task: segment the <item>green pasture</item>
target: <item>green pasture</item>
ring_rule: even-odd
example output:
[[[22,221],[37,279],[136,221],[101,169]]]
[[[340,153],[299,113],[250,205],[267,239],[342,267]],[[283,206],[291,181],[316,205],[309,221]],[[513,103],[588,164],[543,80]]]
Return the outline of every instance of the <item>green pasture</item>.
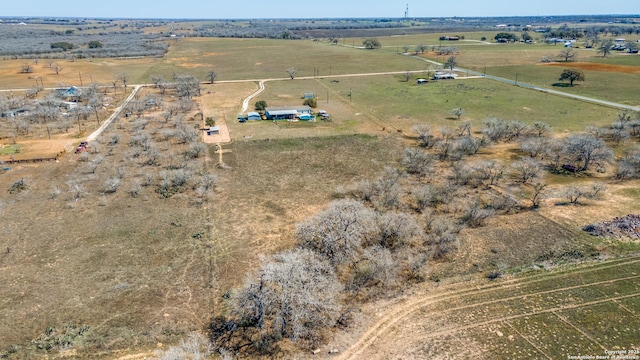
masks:
[[[568,267],[561,271],[551,273],[535,272],[519,281],[517,286],[509,286],[509,282],[504,282],[505,288],[497,287],[488,291],[472,292],[428,306],[419,315],[425,319],[424,324],[453,324],[460,329],[453,333],[459,338],[468,338],[471,344],[478,344],[484,349],[483,354],[491,359],[538,358],[548,357],[555,359],[565,358],[569,355],[605,355],[599,345],[603,345],[608,349],[636,349],[640,325],[638,318],[639,303],[638,288],[640,281],[637,277],[640,266],[636,257],[583,267]],[[460,350],[449,344],[440,350],[445,354]],[[437,338],[429,343],[437,343]]]
[[[568,86],[568,82],[561,82],[558,80],[563,70],[572,66],[568,62],[566,66],[548,66],[530,65],[506,66],[487,68],[486,73],[492,75],[514,80],[521,82],[561,91],[629,105],[638,106],[640,102],[637,95],[638,87],[640,80],[640,74],[633,74],[597,71],[583,70],[585,77],[585,82],[575,82],[573,87]]]
[[[463,121],[468,120],[472,122],[476,130],[481,129],[483,120],[489,117],[495,117],[506,120],[519,120],[530,123],[537,121],[544,121],[550,124],[556,132],[583,130],[587,125],[607,125],[616,118],[617,110],[529,90],[485,79],[447,80],[418,85],[413,81],[405,82],[400,76],[379,76],[375,77],[346,78],[335,84],[328,79],[322,80],[332,92],[344,101],[349,102],[348,94],[352,93],[351,102],[360,109],[377,118],[383,123],[407,130],[416,123],[426,122],[438,126],[456,127]],[[460,120],[454,120],[450,114],[451,110],[458,107],[463,108],[465,113]]]

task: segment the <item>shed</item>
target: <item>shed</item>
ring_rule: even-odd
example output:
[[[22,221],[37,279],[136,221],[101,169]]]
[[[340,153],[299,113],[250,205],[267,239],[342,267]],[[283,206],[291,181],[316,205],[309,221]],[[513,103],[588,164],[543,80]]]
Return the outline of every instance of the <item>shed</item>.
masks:
[[[212,135],[219,134],[220,132],[220,127],[218,126],[211,126],[213,127],[209,127],[209,129],[207,131],[207,135]]]
[[[248,112],[247,115],[247,120],[261,120],[261,115],[257,112]]]
[[[419,78],[418,80],[417,78],[417,84],[420,85],[424,83],[427,83],[428,81],[428,80],[423,78]]]
[[[314,99],[316,97],[314,92],[305,92],[304,95],[304,99]]]
[[[63,104],[67,111],[69,111],[77,108],[78,107],[78,103],[74,102],[63,102]]]

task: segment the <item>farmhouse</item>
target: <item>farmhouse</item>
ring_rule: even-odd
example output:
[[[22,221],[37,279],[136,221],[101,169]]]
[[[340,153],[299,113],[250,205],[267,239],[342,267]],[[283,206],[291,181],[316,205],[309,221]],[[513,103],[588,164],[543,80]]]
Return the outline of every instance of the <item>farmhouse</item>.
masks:
[[[80,89],[75,86],[73,86],[69,88],[62,88],[56,89],[56,95],[61,98],[66,99],[77,101],[80,97],[82,93]]]
[[[308,106],[301,106],[299,107],[268,107],[265,111],[265,115],[268,120],[291,120],[297,117],[302,114],[311,114],[311,108]]]

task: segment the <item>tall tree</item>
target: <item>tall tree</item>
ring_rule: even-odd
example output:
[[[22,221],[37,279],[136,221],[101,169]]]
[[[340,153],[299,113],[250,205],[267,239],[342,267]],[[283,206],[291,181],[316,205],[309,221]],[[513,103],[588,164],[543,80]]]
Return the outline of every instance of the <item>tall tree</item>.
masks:
[[[565,69],[561,74],[559,78],[560,81],[562,81],[568,80],[571,87],[575,81],[585,81],[585,76],[583,72],[579,69]]]
[[[208,70],[207,76],[208,81],[209,79],[210,84],[213,84],[216,78],[217,78],[217,74],[213,69],[209,71]]]
[[[454,67],[458,66],[458,64],[455,56],[451,56],[445,61],[444,65],[445,67],[451,69],[449,70],[453,71]]]
[[[294,67],[290,68],[289,67],[286,71],[290,78],[293,79],[294,79],[297,73],[297,69]]]
[[[124,72],[123,72],[119,74],[117,79],[122,82],[124,87],[125,87],[126,89],[129,78],[129,77],[128,73]]]
[[[605,40],[603,40],[597,50],[599,54],[600,52],[604,58],[611,54],[611,48],[613,45],[613,41],[609,39]]]
[[[577,59],[577,54],[578,56],[577,50],[571,47],[565,47],[567,48],[563,48],[560,52],[559,55],[565,62],[574,61]]]
[[[366,49],[370,49],[370,50],[374,49],[378,49],[381,48],[381,43],[375,38],[367,38],[369,39],[365,39],[362,44]]]

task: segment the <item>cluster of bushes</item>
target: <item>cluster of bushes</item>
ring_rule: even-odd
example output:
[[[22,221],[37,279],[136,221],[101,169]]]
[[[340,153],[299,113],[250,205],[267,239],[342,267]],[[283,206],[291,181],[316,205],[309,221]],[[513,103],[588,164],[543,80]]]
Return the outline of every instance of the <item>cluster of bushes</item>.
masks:
[[[25,27],[19,27],[1,26],[0,35],[3,39],[3,43],[0,47],[0,55],[15,58],[47,58],[51,59],[62,58],[118,57],[137,56],[160,56],[165,54],[169,46],[168,42],[160,35],[147,34],[141,31],[131,32],[107,32],[99,34],[65,33],[53,33],[44,29]]]

